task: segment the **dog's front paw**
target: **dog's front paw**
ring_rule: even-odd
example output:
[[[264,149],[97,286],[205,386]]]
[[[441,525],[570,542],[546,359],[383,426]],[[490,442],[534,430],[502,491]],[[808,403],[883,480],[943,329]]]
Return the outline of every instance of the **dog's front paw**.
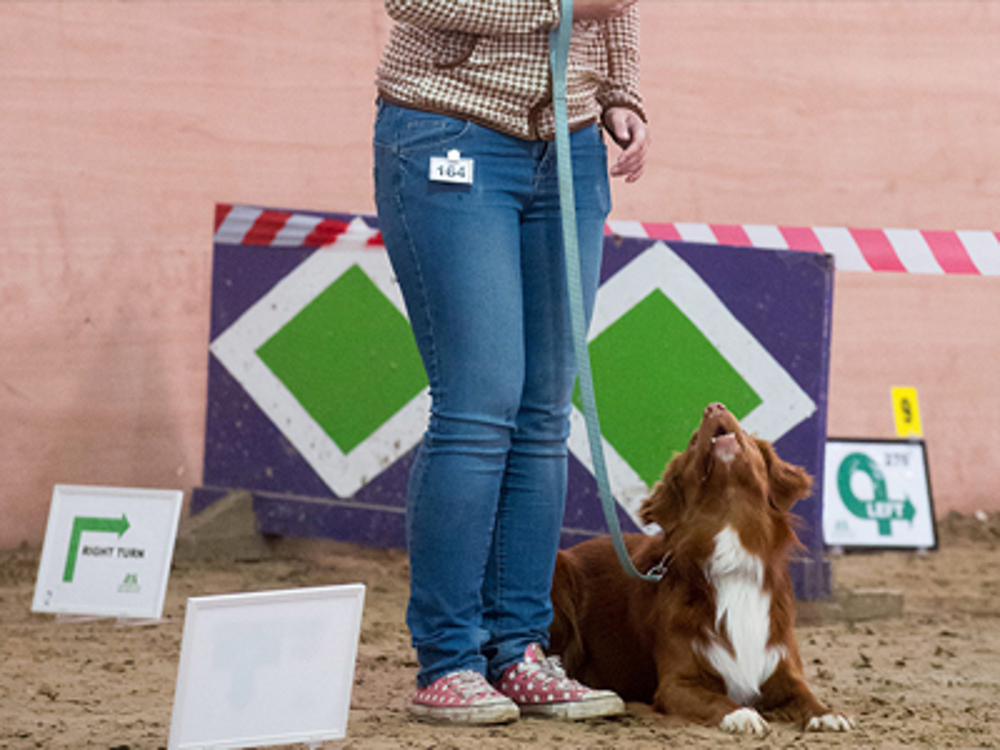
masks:
[[[806,726],[806,731],[823,732],[843,732],[850,731],[856,728],[856,724],[853,718],[840,714],[832,713],[828,713],[823,715],[814,717],[809,720]]]
[[[735,734],[752,734],[763,735],[769,731],[769,724],[755,709],[744,707],[731,712],[722,719],[719,728],[727,732]]]

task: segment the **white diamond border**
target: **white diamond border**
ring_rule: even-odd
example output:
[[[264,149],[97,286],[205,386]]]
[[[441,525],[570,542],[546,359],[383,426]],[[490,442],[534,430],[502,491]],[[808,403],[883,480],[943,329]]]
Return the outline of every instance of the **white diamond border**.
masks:
[[[778,439],[813,414],[818,406],[767,350],[729,310],[706,282],[679,256],[662,241],[649,247],[599,288],[588,340],[595,338],[655,290],[661,290],[709,340],[729,363],[757,393],[762,402],[742,420],[742,428],[772,442]],[[602,437],[612,495],[638,526],[644,527],[638,517],[638,508],[651,490],[606,439]],[[593,465],[583,414],[574,406],[572,410],[569,448],[592,474]]]
[[[318,249],[255,303],[211,343],[210,350],[328,486],[340,497],[351,497],[369,481],[411,450],[421,439],[426,428],[430,405],[429,389],[425,388],[364,441],[345,454],[258,356],[255,351],[281,329],[346,271],[357,265],[401,313],[407,318],[404,302],[386,253],[382,248],[367,248],[367,241],[378,233],[357,217],[333,244]]]

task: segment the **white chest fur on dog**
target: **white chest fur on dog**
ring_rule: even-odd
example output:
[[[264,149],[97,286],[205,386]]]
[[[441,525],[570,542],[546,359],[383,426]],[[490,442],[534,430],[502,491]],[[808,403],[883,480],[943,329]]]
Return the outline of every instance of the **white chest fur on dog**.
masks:
[[[751,706],[760,693],[760,687],[770,676],[786,653],[785,647],[767,647],[770,634],[770,594],[763,590],[763,565],[760,559],[750,553],[743,547],[735,530],[728,526],[716,535],[714,553],[705,566],[705,574],[714,587],[716,595],[715,627],[710,644],[703,650],[703,654],[725,681],[729,697],[737,703]],[[722,638],[728,640],[729,648]]]

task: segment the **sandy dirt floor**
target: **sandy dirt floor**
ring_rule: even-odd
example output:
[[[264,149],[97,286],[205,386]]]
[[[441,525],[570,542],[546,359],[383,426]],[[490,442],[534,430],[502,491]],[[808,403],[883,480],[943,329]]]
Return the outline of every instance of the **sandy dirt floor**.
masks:
[[[368,588],[347,740],[326,743],[325,748],[519,748],[527,746],[569,748],[820,748],[974,748],[1000,745],[1000,517],[950,517],[940,522],[940,551],[929,553],[852,554],[833,559],[835,586],[897,589],[904,594],[904,615],[892,619],[800,626],[797,630],[808,679],[819,698],[856,717],[858,730],[846,735],[808,735],[787,724],[774,723],[766,737],[732,737],[711,729],[651,719],[636,705],[624,718],[568,724],[531,719],[498,728],[444,728],[409,721],[406,710],[416,666],[403,621],[407,589],[406,557],[398,551],[368,550],[330,542],[282,542],[259,559],[175,561],[161,625],[126,628],[110,620],[67,622],[30,612],[39,551],[23,548],[0,553],[0,748],[101,748],[127,750],[166,748],[186,603],[189,596],[360,582]]]

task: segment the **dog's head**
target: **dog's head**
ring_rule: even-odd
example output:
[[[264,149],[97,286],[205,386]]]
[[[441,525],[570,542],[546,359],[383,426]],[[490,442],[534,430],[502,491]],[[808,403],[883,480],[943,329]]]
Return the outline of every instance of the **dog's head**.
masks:
[[[670,461],[661,479],[640,508],[639,517],[646,523],[657,523],[668,536],[682,526],[690,526],[699,520],[718,529],[728,524],[769,537],[759,541],[765,546],[785,546],[793,540],[790,511],[794,503],[809,494],[812,480],[802,468],[782,461],[768,441],[748,435],[724,405],[714,402],[705,409],[700,426],[694,433],[687,448]]]

